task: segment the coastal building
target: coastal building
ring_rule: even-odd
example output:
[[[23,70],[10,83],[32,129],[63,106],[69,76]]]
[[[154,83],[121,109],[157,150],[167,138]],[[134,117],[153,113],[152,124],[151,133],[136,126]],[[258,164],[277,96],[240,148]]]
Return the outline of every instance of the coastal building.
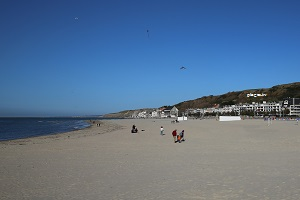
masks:
[[[168,117],[173,118],[178,117],[178,114],[179,110],[174,106],[169,106],[161,110],[161,118],[166,118]]]
[[[264,101],[261,103],[252,102],[252,104],[244,104],[236,105],[236,108],[240,111],[238,112],[247,111],[252,111],[257,114],[260,113],[266,113],[266,112],[270,113],[272,112],[276,114],[277,113],[279,114],[281,111],[281,105],[280,103],[272,102],[268,102]]]
[[[147,112],[145,111],[141,111],[143,112],[139,112],[137,116],[137,118],[147,118]]]
[[[289,115],[292,116],[300,116],[300,98],[285,98],[282,103],[282,109],[285,110],[283,109],[288,109],[289,111]]]
[[[157,110],[155,110],[151,112],[151,118],[158,118],[159,116],[159,111]]]
[[[300,116],[300,98],[287,98],[280,102],[265,102],[267,101],[260,102],[256,102],[232,105],[227,105],[223,107],[216,106],[209,108],[195,108],[197,109],[190,108],[186,110],[181,114],[184,116],[192,115],[195,117],[203,118],[206,114],[211,115],[240,115],[246,112],[251,113],[256,116],[262,116],[270,114],[280,116]],[[170,106],[158,109],[153,109],[137,110],[132,113],[132,118],[177,118],[179,115],[179,110],[174,106]]]
[[[171,118],[178,117],[178,114],[179,110],[174,106],[173,106],[170,111],[170,114]]]
[[[295,116],[300,116],[300,105],[291,105],[290,108],[290,114],[288,115]]]
[[[237,116],[246,111],[254,112],[252,113],[255,115],[262,115],[266,113],[270,113],[281,116],[283,115],[294,116],[300,116],[300,98],[287,98],[280,102],[265,102],[267,101],[260,102],[256,102],[232,105],[227,105],[223,107],[215,108],[217,107],[198,109],[188,109],[187,108],[186,113],[194,115],[199,113],[199,116],[206,113],[210,114],[214,113],[223,114],[230,113],[234,112]],[[287,110],[288,112],[287,114],[286,112]],[[285,110],[285,114],[284,113]]]

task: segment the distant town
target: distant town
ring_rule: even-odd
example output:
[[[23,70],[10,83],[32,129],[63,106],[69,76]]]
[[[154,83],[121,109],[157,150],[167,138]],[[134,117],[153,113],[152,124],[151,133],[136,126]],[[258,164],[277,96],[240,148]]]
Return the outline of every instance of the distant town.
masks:
[[[137,110],[132,113],[131,118],[170,118],[185,117],[202,118],[206,116],[239,116],[243,115],[244,116],[263,117],[267,116],[286,117],[300,117],[300,98],[286,98],[279,102],[267,102],[267,101],[247,103],[241,103],[234,105],[227,105],[222,107],[218,104],[216,104],[212,107],[208,108],[190,108],[185,110],[181,112],[174,106],[169,106],[156,109]],[[248,98],[250,96],[254,97],[259,96],[266,96],[266,94],[248,94]]]

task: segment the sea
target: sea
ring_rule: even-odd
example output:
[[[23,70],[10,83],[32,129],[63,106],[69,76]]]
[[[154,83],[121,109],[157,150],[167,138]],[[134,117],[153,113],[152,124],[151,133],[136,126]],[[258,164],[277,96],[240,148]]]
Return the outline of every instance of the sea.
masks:
[[[0,118],[0,141],[14,140],[39,136],[51,135],[56,134],[77,130],[86,128],[90,126],[89,121],[92,120],[98,120],[102,118],[77,117],[67,117],[43,118],[29,117],[31,118],[23,117],[19,118]]]

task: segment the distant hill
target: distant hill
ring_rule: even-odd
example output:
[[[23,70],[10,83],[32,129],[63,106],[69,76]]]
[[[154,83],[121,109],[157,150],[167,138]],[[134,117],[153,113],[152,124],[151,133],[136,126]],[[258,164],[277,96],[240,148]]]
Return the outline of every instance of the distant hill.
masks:
[[[245,90],[241,91],[237,91],[229,92],[225,94],[215,96],[211,95],[202,97],[197,99],[185,101],[174,105],[180,110],[178,111],[184,111],[189,108],[207,108],[219,106],[222,107],[225,105],[232,105],[242,103],[263,102],[261,101],[273,102],[277,102],[281,101],[285,98],[289,97],[294,98],[300,98],[300,82],[296,82],[294,83],[277,85],[270,88],[250,89]],[[134,114],[143,111],[149,111],[154,109],[146,109],[128,110],[104,115],[104,117],[117,118],[123,118],[130,117]],[[266,93],[266,96],[262,95]],[[253,94],[253,96],[250,95]]]
[[[174,105],[181,111],[183,111],[189,108],[206,108],[213,107],[217,105],[221,107],[225,105],[232,105],[240,103],[247,103],[267,101],[268,102],[277,102],[281,101],[285,98],[289,97],[294,98],[300,98],[300,82],[296,82],[294,83],[278,85],[269,88],[253,89],[249,89],[241,91],[228,92],[228,93],[216,96],[210,95],[211,96],[206,96],[193,100],[185,101]],[[266,94],[266,96],[260,96],[254,97],[255,95],[251,96],[246,94]]]
[[[157,108],[144,108],[144,109],[128,110],[123,111],[115,113],[106,114],[102,117],[107,118],[130,118],[134,115],[136,115],[140,112],[141,112],[145,111],[150,112],[156,109]]]

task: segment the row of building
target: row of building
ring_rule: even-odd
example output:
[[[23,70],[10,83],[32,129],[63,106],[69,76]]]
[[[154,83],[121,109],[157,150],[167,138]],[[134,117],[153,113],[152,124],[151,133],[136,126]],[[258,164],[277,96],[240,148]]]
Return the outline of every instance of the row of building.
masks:
[[[267,113],[274,114],[280,116],[300,116],[300,98],[287,98],[280,102],[268,102],[264,101],[260,103],[252,102],[251,104],[247,103],[234,105],[230,105],[222,107],[217,106],[210,108],[195,108],[187,109],[184,113],[179,113],[179,110],[175,106],[171,106],[164,108],[158,109],[154,109],[150,111],[143,111],[136,113],[131,117],[136,118],[175,118],[181,115],[189,116],[190,115],[196,115],[203,116],[207,114],[212,114],[225,115],[232,112],[236,115],[240,115],[244,112],[253,112],[254,115],[261,115]]]
[[[179,110],[174,106],[173,106],[164,107],[164,108],[149,110],[149,109],[141,111],[132,115],[132,118],[175,118],[179,116]]]
[[[216,106],[211,108],[197,109],[189,109],[185,112],[188,114],[193,114],[197,113],[201,114],[212,113],[217,113],[221,115],[234,112],[237,115],[241,115],[242,113],[249,112],[253,112],[254,115],[262,115],[266,113],[272,114],[280,116],[288,115],[289,116],[300,116],[300,98],[287,98],[280,102],[268,102],[264,101],[260,103],[254,102],[250,103],[252,104],[247,103],[232,105],[225,106],[220,108],[221,107]]]

